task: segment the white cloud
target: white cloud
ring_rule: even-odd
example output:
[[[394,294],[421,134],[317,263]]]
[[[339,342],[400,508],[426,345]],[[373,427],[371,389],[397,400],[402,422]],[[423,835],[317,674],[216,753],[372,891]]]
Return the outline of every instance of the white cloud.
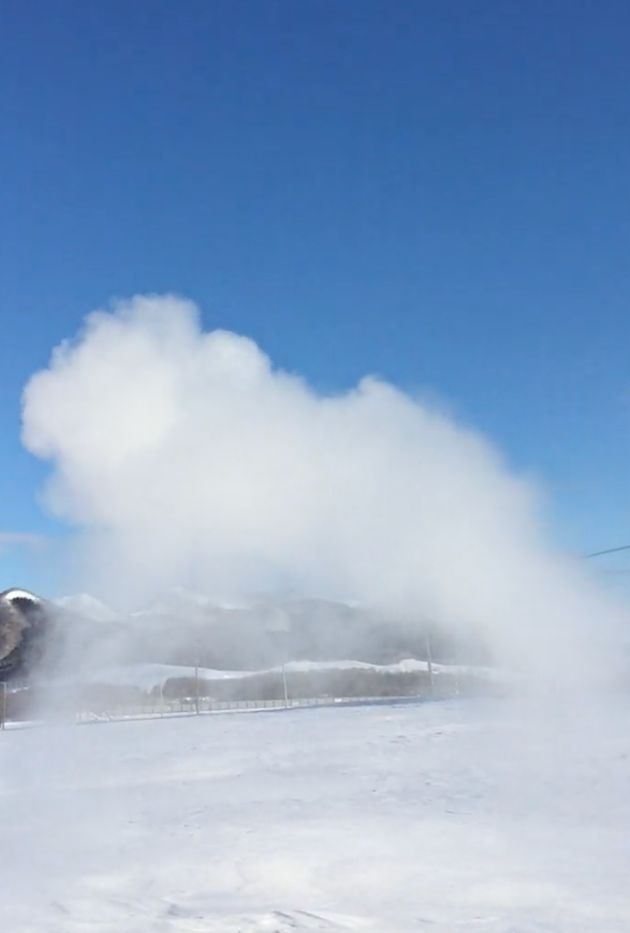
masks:
[[[537,517],[537,494],[528,483],[510,474],[495,449],[482,436],[376,378],[366,377],[352,391],[332,397],[319,396],[299,377],[274,369],[266,355],[248,338],[224,331],[202,332],[195,306],[174,296],[140,296],[89,316],[80,336],[56,349],[47,369],[33,376],[24,393],[23,441],[31,452],[52,462],[54,469],[46,500],[54,513],[85,529],[81,544],[92,579],[111,589],[118,587],[131,599],[153,595],[173,584],[191,585],[211,595],[235,595],[277,586],[358,599],[416,619],[431,617],[448,626],[473,624],[482,628],[504,658],[526,659],[554,672],[560,652],[572,651],[571,664],[580,677],[592,663],[593,638],[601,642],[622,614],[576,564],[553,552],[544,539]]]

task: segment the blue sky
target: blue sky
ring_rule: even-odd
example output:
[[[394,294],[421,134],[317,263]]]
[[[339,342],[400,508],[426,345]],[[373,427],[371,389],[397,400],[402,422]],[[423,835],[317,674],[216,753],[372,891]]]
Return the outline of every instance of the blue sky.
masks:
[[[76,331],[85,313],[117,295],[167,291],[184,293],[202,305],[206,327],[227,327],[253,336],[280,366],[300,372],[325,391],[349,387],[365,372],[375,372],[411,391],[427,389],[448,402],[459,417],[490,435],[516,469],[539,477],[548,489],[550,531],[563,546],[579,552],[630,542],[628,471],[630,436],[628,350],[630,331],[630,58],[627,53],[630,9],[622,2],[373,2],[362,0],[122,2],[34,4],[5,0],[0,11],[0,224],[1,532],[63,537],[66,531],[44,514],[36,499],[48,469],[20,449],[20,393],[30,373],[45,364],[53,345]],[[5,585],[53,586],[50,552],[0,538],[0,565]]]

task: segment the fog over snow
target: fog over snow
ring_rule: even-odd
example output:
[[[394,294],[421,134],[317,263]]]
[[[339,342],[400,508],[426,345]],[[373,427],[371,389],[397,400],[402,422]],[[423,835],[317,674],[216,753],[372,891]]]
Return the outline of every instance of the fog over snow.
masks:
[[[590,579],[584,564],[561,555],[546,540],[539,517],[539,495],[531,483],[513,473],[490,442],[431,403],[405,393],[377,377],[367,376],[352,390],[330,396],[317,393],[299,375],[276,369],[260,347],[247,337],[220,330],[204,332],[197,307],[180,297],[146,295],[115,303],[112,309],[89,314],[79,335],[55,348],[48,367],[31,378],[24,392],[23,441],[28,450],[51,463],[52,473],[44,501],[55,514],[76,526],[81,566],[77,587],[134,606],[176,586],[186,586],[221,601],[257,593],[289,592],[355,600],[410,619],[430,619],[445,627],[469,627],[482,633],[502,662],[515,663],[544,678],[557,676],[557,657],[566,658],[565,673],[579,683],[609,671],[618,654],[616,640],[627,613]]]

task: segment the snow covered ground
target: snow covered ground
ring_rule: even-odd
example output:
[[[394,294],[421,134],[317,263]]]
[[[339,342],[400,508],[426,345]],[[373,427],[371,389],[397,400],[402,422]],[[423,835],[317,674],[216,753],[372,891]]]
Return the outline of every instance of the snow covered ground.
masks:
[[[88,675],[82,672],[82,679],[94,683],[135,687],[147,691],[164,686],[170,678],[195,678],[196,670],[201,681],[237,680],[262,674],[280,674],[281,666],[257,670],[224,670],[149,662],[110,666],[94,670]],[[287,662],[284,669],[288,673],[331,672],[361,670],[387,674],[396,674],[428,672],[428,661],[409,658],[394,663],[379,665],[356,660],[311,661],[305,660]],[[452,674],[475,675],[489,682],[507,683],[514,681],[516,675],[495,668],[465,665],[449,665],[433,663],[432,670],[435,675]],[[65,677],[57,682],[66,683],[72,679]]]
[[[553,706],[536,710],[512,701],[468,701],[413,705],[318,709],[11,731],[0,735],[1,928],[14,933],[229,933],[356,930],[383,933],[426,930],[435,933],[627,933],[630,925],[630,717],[625,701],[602,710]]]

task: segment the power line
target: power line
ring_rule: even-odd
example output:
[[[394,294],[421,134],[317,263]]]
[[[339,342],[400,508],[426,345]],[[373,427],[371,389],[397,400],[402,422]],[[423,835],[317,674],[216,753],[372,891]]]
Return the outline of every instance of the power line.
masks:
[[[630,544],[628,545],[620,546],[591,553],[582,556],[586,559],[593,558],[623,551],[630,550]]]

